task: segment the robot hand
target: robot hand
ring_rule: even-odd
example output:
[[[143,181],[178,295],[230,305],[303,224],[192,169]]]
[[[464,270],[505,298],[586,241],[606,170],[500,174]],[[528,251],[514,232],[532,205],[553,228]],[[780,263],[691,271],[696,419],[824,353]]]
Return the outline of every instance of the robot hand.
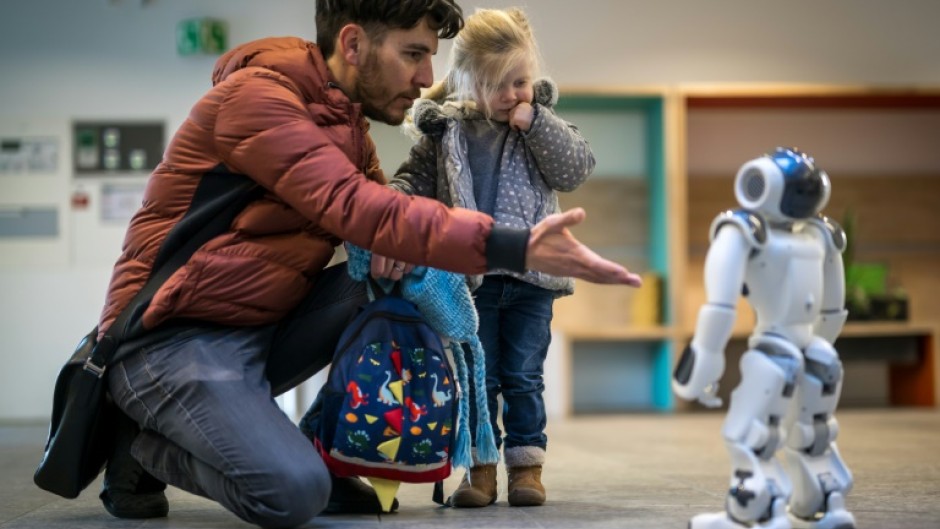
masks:
[[[721,406],[722,400],[717,396],[718,382],[724,372],[725,356],[720,352],[702,350],[691,343],[686,348],[676,368],[672,384],[675,393],[686,400],[697,400],[706,407],[715,408]]]

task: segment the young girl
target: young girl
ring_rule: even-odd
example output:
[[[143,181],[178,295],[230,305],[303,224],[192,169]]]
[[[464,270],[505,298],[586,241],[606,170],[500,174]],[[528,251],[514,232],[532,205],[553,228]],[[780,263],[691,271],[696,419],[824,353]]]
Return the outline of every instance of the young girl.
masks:
[[[415,104],[406,127],[418,140],[389,185],[409,194],[434,197],[450,205],[482,211],[492,216],[499,225],[529,229],[546,216],[560,211],[555,191],[572,191],[591,174],[595,163],[591,149],[577,129],[554,114],[552,107],[557,98],[557,89],[549,80],[534,81],[539,72],[539,53],[526,17],[520,9],[496,10],[486,9],[469,16],[452,47],[448,74]],[[504,445],[504,459],[508,472],[508,502],[514,506],[542,505],[546,498],[540,477],[546,449],[543,365],[551,338],[550,325],[554,298],[573,293],[573,280],[534,272],[522,274],[497,271],[469,278],[479,316],[479,336],[485,350],[488,406],[497,446]],[[475,464],[449,501],[455,507],[481,507],[493,503],[497,498],[496,464]],[[505,438],[496,423],[498,395],[504,399],[503,424]],[[471,412],[471,431],[476,428],[476,415]]]

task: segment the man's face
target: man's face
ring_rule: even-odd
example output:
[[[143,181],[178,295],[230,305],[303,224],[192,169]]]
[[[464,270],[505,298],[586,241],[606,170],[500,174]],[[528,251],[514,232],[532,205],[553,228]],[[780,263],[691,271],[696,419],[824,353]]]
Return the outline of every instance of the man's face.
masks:
[[[420,89],[429,87],[433,81],[433,74],[431,58],[437,52],[438,40],[436,31],[429,28],[424,19],[416,27],[406,30],[390,30],[381,44],[372,43],[360,67],[355,90],[355,99],[361,103],[364,114],[369,118],[392,125],[398,125],[402,123],[406,112],[420,95]]]

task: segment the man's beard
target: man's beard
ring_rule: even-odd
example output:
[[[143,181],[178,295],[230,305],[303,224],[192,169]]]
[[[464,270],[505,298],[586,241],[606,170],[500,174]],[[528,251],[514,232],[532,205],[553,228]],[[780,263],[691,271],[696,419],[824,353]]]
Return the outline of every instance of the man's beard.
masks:
[[[394,126],[401,125],[405,115],[390,115],[389,107],[400,97],[409,97],[414,100],[421,94],[416,89],[415,94],[402,94],[398,96],[393,96],[384,81],[376,52],[372,51],[367,57],[360,70],[356,89],[356,97],[360,104],[365,117]]]

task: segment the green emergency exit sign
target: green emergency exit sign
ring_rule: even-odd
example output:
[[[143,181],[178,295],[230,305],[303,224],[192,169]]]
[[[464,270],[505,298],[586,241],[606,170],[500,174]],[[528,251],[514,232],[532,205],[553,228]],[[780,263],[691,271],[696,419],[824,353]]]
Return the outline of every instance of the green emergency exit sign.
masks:
[[[220,54],[227,50],[227,27],[225,22],[221,20],[208,18],[194,18],[180,21],[177,26],[177,50],[180,55],[211,54]]]

